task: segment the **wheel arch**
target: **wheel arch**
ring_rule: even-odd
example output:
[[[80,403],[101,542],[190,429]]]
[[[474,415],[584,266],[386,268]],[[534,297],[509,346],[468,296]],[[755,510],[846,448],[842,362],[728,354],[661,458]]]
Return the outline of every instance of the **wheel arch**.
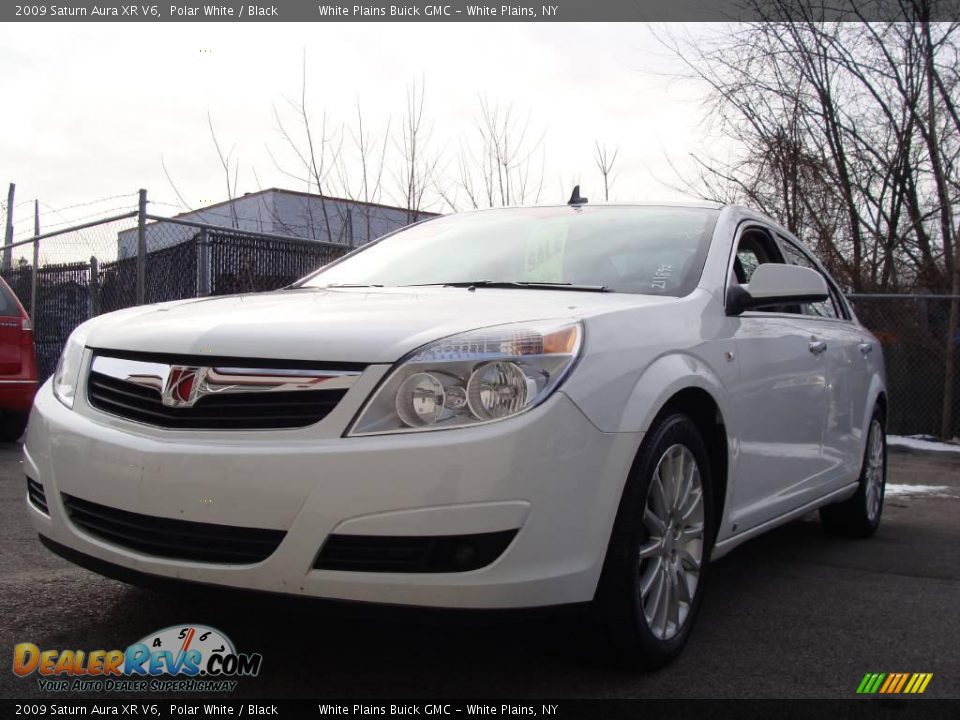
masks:
[[[721,528],[727,501],[729,469],[729,440],[725,418],[713,395],[702,387],[690,386],[677,391],[664,402],[651,422],[650,427],[654,427],[661,419],[676,413],[681,413],[689,417],[696,426],[707,448],[710,475],[713,491],[713,521],[714,537],[710,539],[712,544]]]
[[[886,421],[888,414],[888,403],[886,390],[882,388],[878,393],[875,399],[874,405],[879,406],[884,416],[884,421]]]
[[[736,450],[731,440],[735,434],[730,425],[731,415],[727,393],[719,377],[702,359],[690,354],[670,354],[657,359],[642,373],[626,405],[620,429],[642,432],[644,439],[659,420],[672,412],[681,412],[692,418],[707,446],[714,493],[714,533],[719,533],[729,501],[733,474],[730,466]],[[642,441],[637,451],[638,457],[643,446]]]

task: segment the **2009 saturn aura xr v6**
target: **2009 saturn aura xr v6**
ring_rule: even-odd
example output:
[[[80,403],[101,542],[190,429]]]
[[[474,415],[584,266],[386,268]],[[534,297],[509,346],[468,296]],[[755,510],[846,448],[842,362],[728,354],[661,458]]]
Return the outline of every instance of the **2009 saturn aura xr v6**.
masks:
[[[332,599],[453,608],[515,608],[593,602],[598,633],[616,660],[652,668],[674,658],[688,639],[709,573],[709,562],[757,534],[816,509],[829,532],[865,538],[879,526],[884,494],[886,389],[880,344],[862,325],[825,269],[796,238],[766,217],[739,207],[575,206],[498,209],[431,219],[376,241],[283,290],[135,307],[95,318],[75,329],[54,374],[36,397],[24,449],[28,513],[46,546],[81,564],[139,580],[160,578]]]

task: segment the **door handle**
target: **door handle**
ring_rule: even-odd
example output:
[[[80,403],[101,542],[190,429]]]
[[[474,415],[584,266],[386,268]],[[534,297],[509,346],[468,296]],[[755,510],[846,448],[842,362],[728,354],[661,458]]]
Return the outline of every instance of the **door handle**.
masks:
[[[873,350],[873,345],[867,342],[863,342],[859,344],[859,349],[861,353],[865,356],[870,354]]]
[[[810,352],[815,355],[819,355],[827,350],[827,343],[824,341],[811,341],[808,346]]]

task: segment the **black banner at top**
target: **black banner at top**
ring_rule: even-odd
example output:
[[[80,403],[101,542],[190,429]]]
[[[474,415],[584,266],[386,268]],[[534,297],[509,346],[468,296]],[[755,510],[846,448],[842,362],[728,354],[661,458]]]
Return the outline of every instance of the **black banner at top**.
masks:
[[[162,2],[149,0],[60,0],[46,2],[26,1],[0,4],[0,21],[63,22],[252,22],[267,21],[322,22],[370,21],[381,22],[549,22],[664,21],[849,20],[917,20],[952,21],[960,17],[960,0],[744,0],[524,0],[505,2],[465,2],[461,0],[410,0],[349,2],[298,0],[274,0],[244,3],[239,0],[166,0]]]
[[[113,715],[142,718],[239,717],[262,718],[368,718],[433,718],[437,720],[455,720],[477,716],[499,720],[670,720],[691,717],[700,720],[767,720],[774,717],[780,720],[887,720],[937,720],[957,717],[958,700],[937,700],[883,702],[846,700],[683,700],[485,699],[481,700],[417,699],[360,700],[220,699],[149,698],[119,699],[73,698],[60,696],[37,700],[0,700],[0,717],[108,716]]]

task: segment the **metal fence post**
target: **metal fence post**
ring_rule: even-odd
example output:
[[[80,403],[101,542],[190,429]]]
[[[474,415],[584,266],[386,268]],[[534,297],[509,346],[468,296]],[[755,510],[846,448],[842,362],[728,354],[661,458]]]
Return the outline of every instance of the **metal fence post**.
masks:
[[[88,283],[89,299],[89,315],[91,318],[100,314],[99,289],[99,265],[98,260],[95,256],[91,256],[90,261],[90,275]]]
[[[197,280],[196,293],[197,297],[204,297],[209,295],[211,291],[210,264],[210,256],[211,248],[208,233],[206,229],[202,229],[198,239],[197,256],[197,270],[198,276]]]
[[[15,194],[15,183],[9,183],[8,198],[6,213],[6,222],[3,257],[3,269],[6,270],[10,269],[12,265],[12,248],[10,247],[13,241],[13,217]]]
[[[39,202],[35,199],[35,231],[34,235],[31,279],[30,302],[30,316],[36,332],[38,279],[39,249],[40,222],[39,219]]]
[[[144,189],[139,189],[138,231],[137,255],[136,270],[136,305],[145,304],[145,276],[146,250],[146,236],[145,232],[147,201],[147,191]]]

